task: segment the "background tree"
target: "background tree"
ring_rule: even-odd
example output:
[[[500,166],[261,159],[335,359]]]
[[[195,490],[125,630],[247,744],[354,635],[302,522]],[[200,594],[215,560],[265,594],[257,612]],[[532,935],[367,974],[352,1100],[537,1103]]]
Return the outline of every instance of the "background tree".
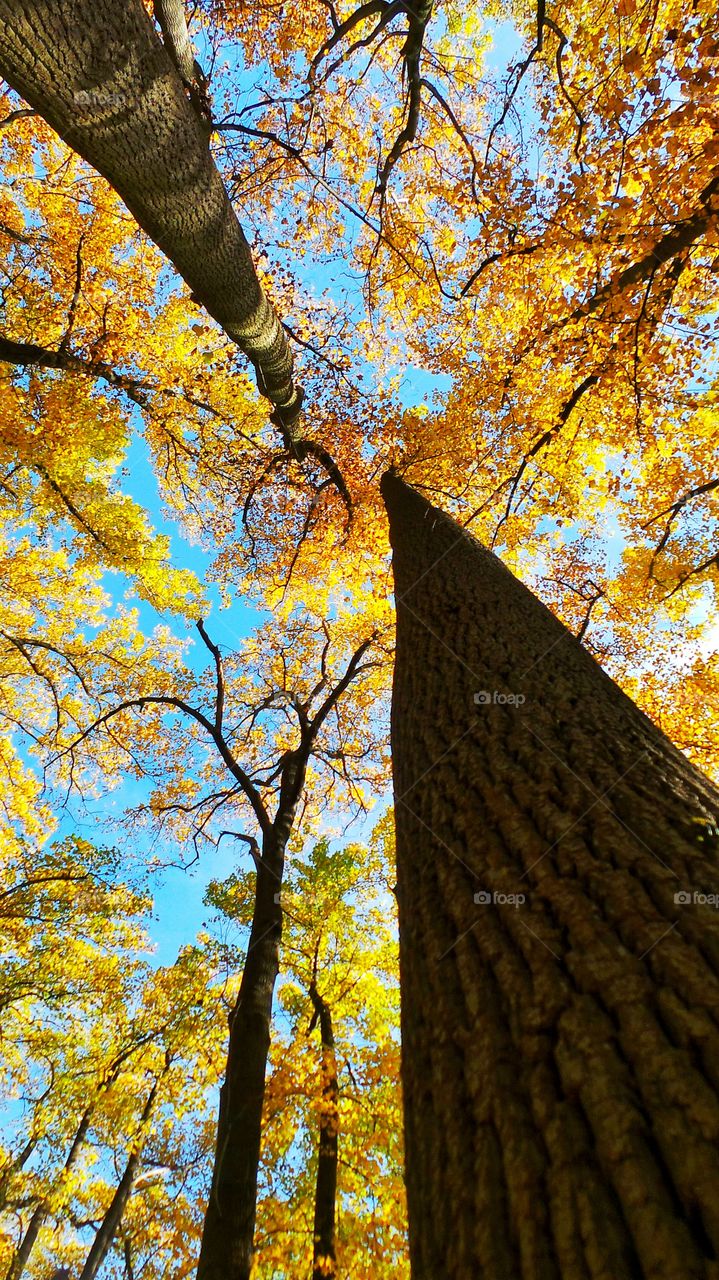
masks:
[[[9,1280],[46,1275],[50,1265],[68,1264],[74,1273],[89,1276],[129,1251],[148,1277],[195,1264],[193,1241],[199,1240],[203,1180],[197,1159],[209,1160],[213,1129],[211,1118],[224,1038],[217,1012],[224,990],[197,948],[186,948],[174,965],[152,971],[147,961],[148,943],[139,927],[148,914],[148,902],[118,880],[118,854],[99,851],[80,840],[69,840],[44,853],[20,849],[13,868],[7,868],[2,915],[4,947],[10,947],[15,962],[6,976],[3,1053],[4,1093],[12,1099],[11,1141],[2,1156],[3,1270]]]
[[[198,676],[178,662],[174,670],[137,664],[132,690],[128,678],[120,703],[109,697],[110,706],[75,735],[72,724],[61,726],[56,753],[57,764],[72,786],[76,758],[86,743],[98,741],[98,749],[120,754],[141,779],[157,777],[158,786],[143,808],[163,829],[193,837],[197,848],[233,836],[254,861],[255,881],[252,922],[239,990],[231,1015],[226,1077],[221,1093],[214,1171],[200,1262],[202,1274],[230,1267],[232,1274],[247,1275],[251,1264],[263,1099],[274,986],[278,969],[282,919],[281,891],[286,852],[301,823],[308,825],[306,810],[334,788],[347,790],[346,773],[358,752],[357,727],[369,729],[358,705],[345,712],[345,696],[352,683],[362,683],[383,665],[381,650],[373,657],[376,632],[356,643],[342,626],[310,625],[307,619],[290,619],[282,642],[275,633],[226,658],[199,622],[200,641],[210,655],[211,667]],[[349,799],[360,800],[357,770],[349,782]],[[166,743],[159,769],[157,752],[160,740]],[[219,825],[237,820],[239,829]]]
[[[257,1226],[257,1273],[261,1280],[307,1273],[368,1278],[406,1274],[406,1250],[398,1076],[399,1020],[394,900],[388,887],[394,846],[390,814],[376,825],[368,847],[351,844],[332,850],[326,838],[294,855],[282,892],[284,913],[283,954],[266,1096]],[[238,925],[243,936],[249,927],[252,897],[250,876],[238,874],[210,887],[208,902],[221,913],[213,928],[230,972],[236,967]],[[326,1095],[321,1036],[316,1031],[316,1006],[311,993],[313,974],[317,991],[331,1015],[336,1076],[331,1098]],[[323,1211],[329,1207],[324,1178],[335,1163],[334,1152],[320,1153],[323,1136],[336,1142],[336,1193],[333,1213],[323,1217],[324,1231],[317,1241],[318,1191]],[[336,1259],[324,1258],[318,1246],[328,1239],[330,1223],[334,1229]]]

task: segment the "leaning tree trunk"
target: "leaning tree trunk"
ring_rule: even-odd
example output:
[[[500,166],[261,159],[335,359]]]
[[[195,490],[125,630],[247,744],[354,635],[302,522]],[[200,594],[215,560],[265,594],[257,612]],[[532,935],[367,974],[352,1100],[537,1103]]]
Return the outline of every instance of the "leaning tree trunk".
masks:
[[[193,107],[180,75],[139,0],[0,0],[0,74],[47,120],[63,139],[110,182],[141,226],[178,269],[198,299],[255,366],[260,390],[278,409],[283,422],[290,423],[299,411],[301,396],[293,381],[292,359],[285,332],[259,284],[248,245],[209,150],[207,124]]]
[[[702,1280],[719,1275],[719,919],[709,895],[719,892],[715,834],[719,794],[609,678],[565,627],[478,542],[392,474],[383,480],[393,548],[398,631],[392,719],[396,819],[407,1177],[412,1275],[418,1280]]]

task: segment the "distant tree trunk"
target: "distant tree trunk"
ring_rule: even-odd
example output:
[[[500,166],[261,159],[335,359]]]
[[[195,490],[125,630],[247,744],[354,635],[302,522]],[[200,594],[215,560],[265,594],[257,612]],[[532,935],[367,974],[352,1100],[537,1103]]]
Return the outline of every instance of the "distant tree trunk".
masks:
[[[257,872],[255,904],[249,942],[239,993],[230,1020],[230,1037],[225,1078],[221,1091],[212,1186],[204,1225],[197,1280],[249,1280],[252,1265],[262,1121],[274,988],[278,972],[282,924],[281,890],[285,851],[294,815],[294,803],[290,812],[278,819],[264,836]]]
[[[6,1207],[8,1189],[13,1177],[22,1170],[38,1144],[39,1138],[33,1134],[28,1140],[18,1154],[14,1157],[10,1157],[0,1172],[0,1211]]]
[[[391,722],[396,819],[407,1181],[413,1280],[706,1280],[719,1274],[719,926],[716,907],[696,898],[719,891],[716,832],[719,794],[619,689],[564,626],[477,541],[393,474],[383,479],[394,556],[398,636]]]
[[[208,148],[207,129],[185,92],[181,76],[139,0],[0,0],[0,73],[72,147],[106,178],[150,237],[171,260],[198,299],[254,364],[261,392],[279,409],[283,421],[290,423],[301,405],[301,396],[294,384],[292,358],[284,330],[260,286],[248,244]],[[163,12],[172,14],[173,4],[165,4]]]
[[[41,1200],[32,1213],[25,1232],[15,1255],[12,1260],[6,1276],[6,1280],[20,1280],[28,1263],[32,1251],[42,1228],[50,1216],[49,1206],[47,1200]],[[64,1164],[64,1172],[69,1173],[77,1161],[88,1132],[95,1106],[89,1106],[84,1111],[79,1122]]]
[[[312,1280],[330,1280],[337,1275],[335,1233],[338,1156],[339,1090],[331,1010],[327,1002],[321,997],[313,980],[309,988],[314,1010],[311,1028],[319,1021],[321,1044],[321,1099],[313,1241],[313,1267]]]
[[[155,1107],[162,1076],[155,1080],[145,1103],[140,1119],[138,1130],[131,1148],[123,1173],[97,1232],[81,1273],[78,1280],[94,1280],[104,1261],[118,1233],[138,1170],[148,1133],[148,1125]],[[169,1068],[170,1062],[169,1057],[166,1061],[165,1071]]]

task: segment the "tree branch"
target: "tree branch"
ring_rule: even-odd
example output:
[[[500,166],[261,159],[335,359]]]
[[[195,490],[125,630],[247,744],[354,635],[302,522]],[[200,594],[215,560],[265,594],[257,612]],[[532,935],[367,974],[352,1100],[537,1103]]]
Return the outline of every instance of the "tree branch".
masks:
[[[308,754],[323,723],[357,673],[361,659],[377,638],[376,631],[355,650],[341,679],[325,699],[309,723],[306,736],[308,743]]]
[[[196,625],[202,640],[214,659],[216,670],[215,728],[217,733],[222,733],[225,690],[221,655],[218,646],[211,641],[204,626],[204,622],[201,618]]]
[[[337,25],[335,20],[333,35],[322,45],[312,61],[308,75],[308,80],[312,85],[317,67],[327,54],[349,33],[364,20],[377,14],[385,14],[388,8],[399,10],[402,6],[389,5],[388,0],[367,0],[367,3],[362,4],[354,13]]]
[[[376,189],[383,202],[391,172],[398,161],[406,144],[413,141],[416,137],[420,117],[422,80],[420,72],[421,55],[425,32],[432,13],[433,0],[420,0],[415,9],[405,6],[409,17],[409,30],[403,50],[403,71],[407,78],[406,111],[405,122],[388,155],[378,179]]]
[[[270,819],[261,796],[249,776],[235,758],[223,736],[203,712],[174,695],[145,695],[126,700],[105,713],[89,726],[66,748],[55,759],[71,752],[94,732],[123,711],[137,708],[142,709],[148,705],[162,705],[172,707],[194,720],[206,731],[214,743],[223,761],[239,785],[250,804],[263,834],[270,831],[271,824]]]
[[[564,324],[593,314],[607,299],[641,282],[656,271],[658,267],[687,252],[707,231],[711,222],[719,216],[719,170],[700,193],[698,199],[699,208],[689,217],[678,222],[673,229],[660,238],[651,250],[604,285],[584,303],[573,311]]]

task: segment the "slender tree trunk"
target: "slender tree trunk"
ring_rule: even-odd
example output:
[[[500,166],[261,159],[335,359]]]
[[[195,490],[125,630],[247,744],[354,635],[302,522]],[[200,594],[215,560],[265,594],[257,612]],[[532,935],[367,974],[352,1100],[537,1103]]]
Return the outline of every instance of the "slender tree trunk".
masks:
[[[155,1081],[146,1101],[140,1120],[137,1133],[121,1178],[100,1225],[78,1280],[94,1280],[108,1253],[119,1230],[140,1162],[147,1137],[148,1123],[153,1113],[162,1076]]]
[[[51,1214],[46,1200],[42,1200],[35,1208],[29,1220],[27,1228],[8,1270],[6,1280],[19,1280],[24,1272],[35,1244],[42,1228]],[[79,1154],[88,1132],[94,1109],[92,1105],[85,1109],[81,1117],[64,1164],[64,1173],[69,1173],[77,1161]]]
[[[226,1073],[221,1092],[212,1187],[206,1213],[197,1276],[199,1280],[248,1280],[252,1264],[262,1120],[274,988],[278,970],[282,924],[281,889],[285,849],[292,819],[286,826],[275,824],[263,841],[262,856],[257,868],[256,897],[248,949],[238,997],[230,1019],[230,1035]]]
[[[37,1146],[39,1139],[35,1136],[31,1136],[17,1155],[9,1160],[0,1172],[0,1210],[5,1208],[9,1186],[13,1177],[22,1170]]]
[[[338,1154],[339,1089],[331,1011],[328,1004],[318,993],[314,980],[310,986],[310,995],[314,1009],[314,1017],[319,1021],[321,1041],[321,1104],[313,1240],[313,1267],[312,1280],[330,1280],[337,1275],[335,1233]]]
[[[181,78],[140,0],[0,0],[0,73],[68,143],[109,181],[148,235],[170,259],[201,302],[255,366],[261,392],[279,409],[286,424],[298,413],[302,398],[293,381],[292,359],[285,332],[259,284],[248,245],[209,150],[207,130],[187,96]]]
[[[704,1280],[719,1275],[719,921],[715,907],[700,896],[719,893],[716,836],[719,794],[616,686],[561,623],[480,544],[392,474],[382,484],[390,519],[397,605],[397,649],[392,716],[402,999],[403,1068],[411,1261],[413,1280]]]

